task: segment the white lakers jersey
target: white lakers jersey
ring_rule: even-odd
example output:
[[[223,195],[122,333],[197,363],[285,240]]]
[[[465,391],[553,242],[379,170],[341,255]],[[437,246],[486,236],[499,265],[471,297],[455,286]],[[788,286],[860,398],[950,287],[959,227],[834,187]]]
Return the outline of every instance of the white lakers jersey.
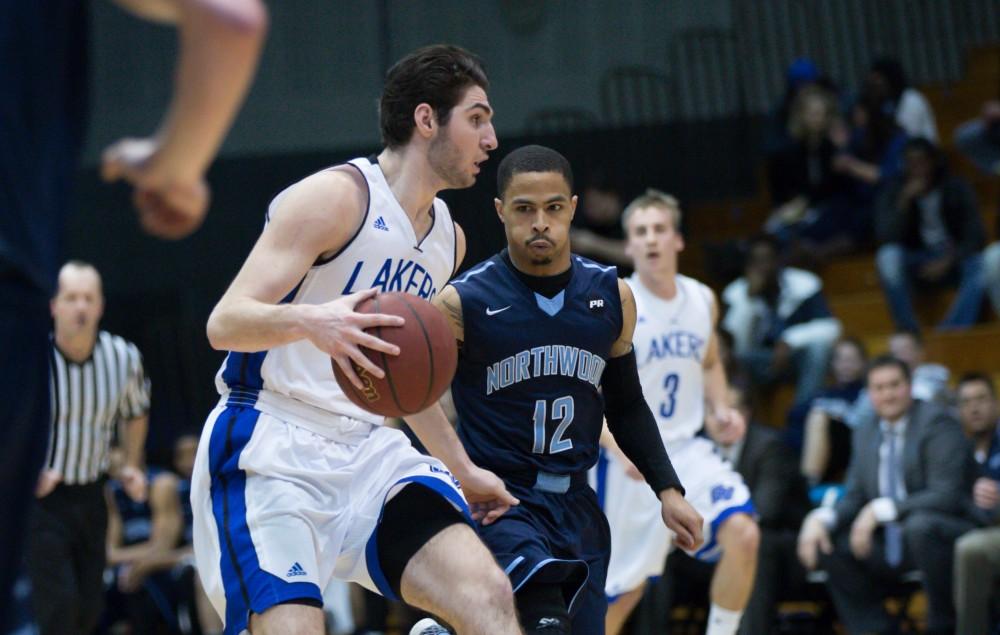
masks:
[[[301,304],[322,304],[351,293],[375,287],[383,291],[400,291],[430,299],[446,284],[456,268],[456,230],[445,202],[434,198],[432,227],[421,241],[416,236],[411,221],[392,193],[378,163],[374,158],[353,159],[348,163],[363,175],[368,187],[369,203],[360,228],[349,242],[330,258],[316,262],[300,282],[282,302]],[[256,353],[230,352],[215,380],[220,394],[266,390],[286,396],[327,411],[374,423],[383,423],[382,417],[359,408],[344,396],[333,375],[330,357],[307,340],[300,341]],[[284,190],[270,203],[270,214],[276,213],[276,203],[285,195]]]
[[[713,326],[712,319],[712,295],[708,287],[693,279],[682,275],[676,275],[677,293],[670,301],[657,297],[640,282],[635,274],[626,280],[633,292],[637,307],[637,321],[633,341],[643,394],[657,421],[665,443],[693,437],[703,427],[704,411],[704,378],[702,365]]]

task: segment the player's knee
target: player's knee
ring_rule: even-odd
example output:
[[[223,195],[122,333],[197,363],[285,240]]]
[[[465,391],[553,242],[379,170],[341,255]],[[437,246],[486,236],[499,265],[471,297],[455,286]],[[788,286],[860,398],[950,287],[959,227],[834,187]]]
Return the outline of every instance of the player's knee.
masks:
[[[756,556],[760,542],[760,529],[756,522],[749,516],[745,514],[737,514],[726,520],[726,532],[728,540],[724,548],[747,557]]]
[[[476,585],[479,591],[484,597],[482,601],[500,611],[513,613],[514,607],[514,597],[510,580],[498,566],[491,566],[483,576],[477,580]]]
[[[449,602],[452,606],[452,611],[460,615],[480,612],[488,607],[513,613],[514,604],[512,588],[509,579],[495,563],[490,563],[489,566],[476,570],[474,575],[462,576],[454,581],[455,592],[450,595]]]
[[[484,570],[477,571],[475,577],[461,581],[456,581],[454,592],[449,595],[441,609],[443,614],[459,632],[475,631],[474,625],[497,620],[504,623],[508,623],[514,620],[515,614],[514,598],[510,581],[500,568],[494,564]]]

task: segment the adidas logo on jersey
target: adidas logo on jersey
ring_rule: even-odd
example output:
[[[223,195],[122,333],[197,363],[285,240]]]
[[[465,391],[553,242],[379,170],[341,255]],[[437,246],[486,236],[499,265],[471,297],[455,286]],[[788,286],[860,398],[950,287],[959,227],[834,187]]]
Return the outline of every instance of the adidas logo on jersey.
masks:
[[[303,567],[296,561],[292,566],[287,572],[286,577],[290,577],[303,576],[307,575],[307,574]]]
[[[389,231],[389,227],[381,216],[380,216],[374,221],[373,226],[374,228],[383,231]]]

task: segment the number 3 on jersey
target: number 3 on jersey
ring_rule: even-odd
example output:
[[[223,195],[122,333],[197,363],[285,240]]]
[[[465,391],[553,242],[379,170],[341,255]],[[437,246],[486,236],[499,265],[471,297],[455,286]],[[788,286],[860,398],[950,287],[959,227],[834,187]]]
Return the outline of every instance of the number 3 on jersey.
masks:
[[[559,419],[559,423],[552,435],[548,449],[548,454],[556,454],[570,449],[574,446],[572,440],[562,438],[568,428],[572,423],[574,417],[575,403],[572,396],[565,396],[554,400],[551,409],[551,417],[554,422]],[[534,412],[534,428],[533,453],[540,454],[546,453],[545,445],[546,431],[547,400],[536,400]]]
[[[679,376],[675,373],[670,373],[665,378],[664,385],[664,389],[666,393],[666,400],[661,402],[659,412],[661,417],[666,418],[670,418],[674,412],[676,404],[676,395],[679,385]]]

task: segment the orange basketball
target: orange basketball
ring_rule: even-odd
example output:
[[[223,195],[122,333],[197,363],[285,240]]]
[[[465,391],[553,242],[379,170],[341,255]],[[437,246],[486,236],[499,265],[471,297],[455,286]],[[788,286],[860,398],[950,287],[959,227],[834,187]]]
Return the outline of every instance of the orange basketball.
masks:
[[[365,348],[361,349],[375,365],[384,370],[386,376],[382,379],[375,378],[352,362],[353,368],[364,384],[364,390],[358,390],[347,378],[336,363],[331,360],[337,382],[347,397],[354,403],[370,412],[389,417],[398,417],[417,413],[434,404],[447,389],[455,373],[457,362],[457,349],[454,334],[442,313],[429,302],[414,295],[398,292],[381,293],[358,304],[354,310],[359,313],[377,313],[401,316],[406,321],[402,327],[373,327],[367,331],[377,337],[398,346],[401,352],[397,357]]]

